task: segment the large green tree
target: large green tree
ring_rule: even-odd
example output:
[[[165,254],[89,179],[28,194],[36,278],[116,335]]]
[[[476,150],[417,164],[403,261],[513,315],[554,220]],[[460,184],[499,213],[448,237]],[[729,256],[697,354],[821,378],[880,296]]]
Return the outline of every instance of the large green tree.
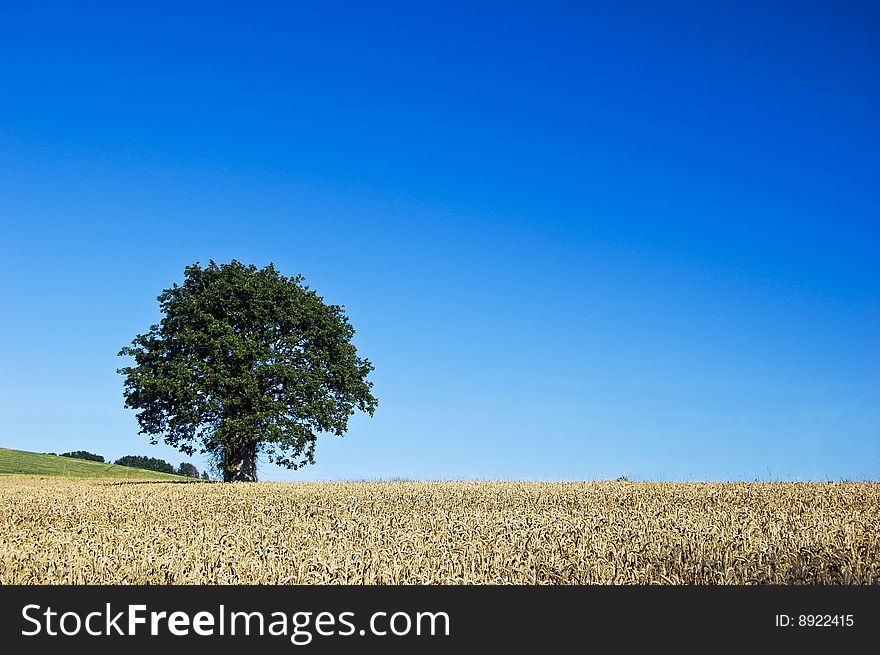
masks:
[[[314,461],[314,448],[318,433],[344,434],[355,409],[372,415],[377,405],[366,376],[374,369],[369,360],[360,358],[351,340],[355,332],[341,306],[327,304],[298,277],[282,277],[272,264],[262,269],[235,261],[219,265],[212,260],[206,268],[197,263],[185,268],[183,284],[164,290],[158,297],[163,318],[118,354],[134,357],[134,366],[123,367],[125,406],[136,410],[141,430],[155,444],[158,438],[186,453],[209,453],[226,481],[256,481],[257,456],[264,453],[269,461],[294,470]]]

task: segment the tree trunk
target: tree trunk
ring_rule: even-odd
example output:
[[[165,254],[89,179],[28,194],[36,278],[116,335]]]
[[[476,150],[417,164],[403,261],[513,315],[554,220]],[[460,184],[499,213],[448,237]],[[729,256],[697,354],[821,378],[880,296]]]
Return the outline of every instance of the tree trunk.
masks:
[[[231,451],[224,452],[222,467],[225,482],[253,482],[257,480],[256,465],[256,445],[238,447]]]

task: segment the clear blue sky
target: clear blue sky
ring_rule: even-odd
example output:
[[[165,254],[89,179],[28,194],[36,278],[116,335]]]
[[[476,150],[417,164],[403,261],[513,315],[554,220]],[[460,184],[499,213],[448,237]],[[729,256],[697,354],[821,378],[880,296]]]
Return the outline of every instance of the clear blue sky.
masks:
[[[156,296],[195,261],[273,262],[286,275],[301,274],[327,301],[346,305],[360,353],[375,362],[376,417],[355,417],[345,438],[321,437],[315,466],[294,473],[263,465],[261,479],[289,480],[383,478],[599,479],[620,476],[664,480],[880,478],[880,9],[875,2],[329,3],[4,3],[0,16],[0,252],[3,300],[0,327],[0,445],[43,452],[85,449],[113,458],[134,452],[182,462],[184,455],[139,436],[133,412],[123,409],[120,348],[159,319]]]

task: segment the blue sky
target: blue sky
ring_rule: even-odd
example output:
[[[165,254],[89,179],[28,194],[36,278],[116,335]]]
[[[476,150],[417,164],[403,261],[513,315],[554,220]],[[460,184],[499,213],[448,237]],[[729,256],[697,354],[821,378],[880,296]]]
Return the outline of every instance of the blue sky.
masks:
[[[599,479],[620,477],[661,480],[880,478],[880,83],[879,8],[869,3],[456,3],[107,3],[5,3],[0,11],[0,259],[4,298],[0,337],[0,445],[43,452],[86,449],[111,458],[143,453],[179,463],[184,455],[139,435],[134,413],[123,409],[120,348],[159,319],[156,296],[195,261],[273,262],[286,275],[300,274],[329,302],[346,305],[360,353],[375,362],[376,417],[356,416],[345,438],[321,437],[315,465],[294,473],[263,465],[261,479]]]

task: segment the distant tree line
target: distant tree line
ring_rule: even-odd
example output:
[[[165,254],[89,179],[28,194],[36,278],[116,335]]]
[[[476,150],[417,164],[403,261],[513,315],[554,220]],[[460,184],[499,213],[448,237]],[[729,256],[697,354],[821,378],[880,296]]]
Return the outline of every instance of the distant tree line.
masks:
[[[105,462],[104,457],[102,456],[85,451],[71,451],[73,452],[62,453],[61,456],[86,460],[98,462],[103,463]]]
[[[115,461],[114,464],[148,470],[179,475],[192,478],[199,478],[200,474],[196,466],[187,462],[183,462],[176,468],[171,464],[164,460],[156,458],[134,455],[128,455]],[[201,476],[204,479],[209,479],[206,473]]]
[[[196,466],[187,462],[183,462],[176,468],[168,462],[161,459],[136,455],[128,455],[118,459],[113,463],[117,465],[178,475],[193,478],[210,479],[206,471],[200,474]],[[87,451],[72,451],[60,455],[60,456],[105,463],[104,457]],[[55,455],[55,453],[46,453],[50,455]]]
[[[170,474],[176,474],[177,472],[174,466],[162,459],[136,455],[128,455],[118,459],[114,463],[118,465]]]

